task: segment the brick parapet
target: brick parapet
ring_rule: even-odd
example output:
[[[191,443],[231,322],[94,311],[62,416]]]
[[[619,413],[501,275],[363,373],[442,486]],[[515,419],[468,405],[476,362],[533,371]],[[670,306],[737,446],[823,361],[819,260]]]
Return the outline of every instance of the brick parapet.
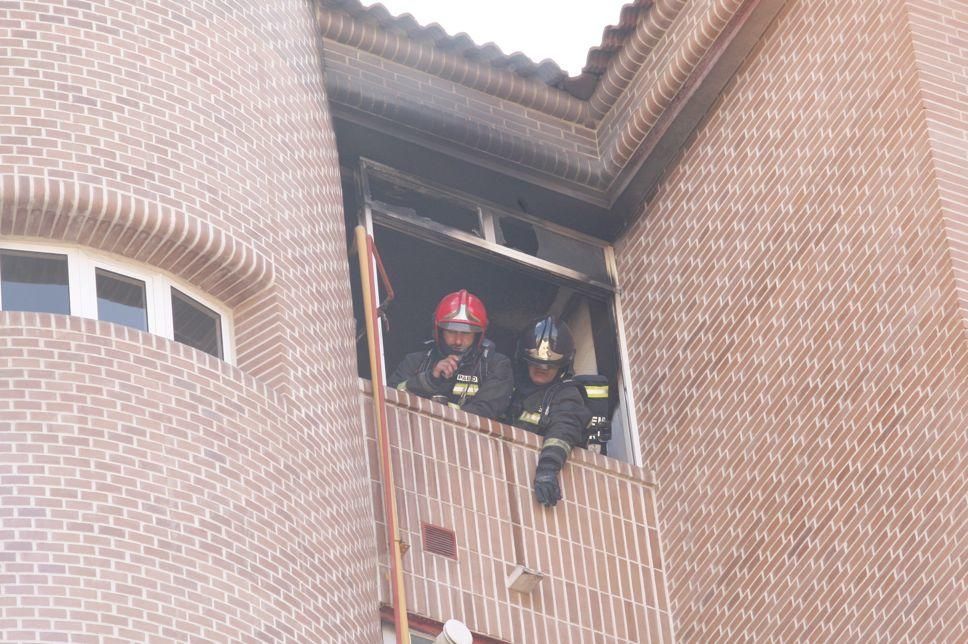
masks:
[[[341,466],[341,478],[332,477],[333,438],[289,399],[235,367],[181,344],[113,324],[65,316],[0,312],[0,378],[10,386],[0,387],[0,462],[0,543],[3,591],[0,601],[0,640],[43,641],[64,637],[88,641],[192,640],[357,641],[377,638],[373,545],[361,543],[355,535],[372,529],[371,511],[350,463]],[[373,603],[358,605],[361,588],[370,594]]]
[[[403,391],[387,388],[385,394],[388,403],[398,408],[412,411],[424,416],[437,419],[442,422],[458,425],[462,428],[536,451],[540,449],[542,439],[534,433],[493,420],[461,411]],[[654,474],[647,469],[584,449],[576,449],[571,453],[570,460],[609,476],[614,476],[652,487],[657,485]],[[359,389],[366,398],[372,397],[372,385],[368,379],[359,379]]]
[[[534,502],[530,485],[541,441],[536,435],[395,390],[387,390],[389,427],[402,536],[410,547],[404,556],[408,608],[417,614],[440,621],[453,617],[463,620],[476,632],[510,642],[533,641],[672,642],[673,636],[655,504],[656,490],[647,471],[581,450],[574,451],[562,474],[564,500],[551,510]],[[425,551],[420,535],[422,522],[456,531],[457,560]],[[520,594],[505,587],[506,577],[517,563],[546,575],[532,594]],[[361,406],[371,451],[371,472],[379,471],[367,381],[362,382]],[[373,493],[377,510],[377,536],[385,563],[386,551],[380,482],[374,479]]]
[[[722,96],[616,251],[644,464],[655,469],[662,493],[657,496],[678,636],[684,641],[794,640],[962,640],[968,631],[963,575],[968,538],[963,530],[968,483],[962,460],[968,449],[968,353],[939,190],[930,111],[926,111],[922,86],[928,79],[910,39],[910,4],[899,0],[888,3],[790,2]]]

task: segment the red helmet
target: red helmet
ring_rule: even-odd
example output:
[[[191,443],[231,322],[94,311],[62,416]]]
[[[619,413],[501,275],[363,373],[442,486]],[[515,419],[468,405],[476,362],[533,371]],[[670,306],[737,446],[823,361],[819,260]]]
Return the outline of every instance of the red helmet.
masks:
[[[438,347],[442,347],[439,330],[444,329],[454,331],[477,333],[476,348],[480,347],[488,325],[488,319],[486,309],[480,299],[466,290],[461,290],[444,296],[437,305],[434,315],[434,339]]]

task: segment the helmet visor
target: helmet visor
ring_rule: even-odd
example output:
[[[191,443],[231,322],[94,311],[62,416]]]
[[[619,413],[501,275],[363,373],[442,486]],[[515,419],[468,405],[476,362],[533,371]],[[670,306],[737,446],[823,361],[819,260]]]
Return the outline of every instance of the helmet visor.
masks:
[[[451,321],[445,321],[438,322],[438,328],[450,331],[463,332],[478,333],[482,332],[481,326],[472,324],[467,322]]]

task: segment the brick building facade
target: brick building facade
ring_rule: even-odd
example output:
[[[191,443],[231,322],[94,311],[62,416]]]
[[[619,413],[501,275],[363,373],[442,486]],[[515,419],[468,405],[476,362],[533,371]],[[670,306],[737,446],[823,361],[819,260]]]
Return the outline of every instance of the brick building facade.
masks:
[[[379,641],[388,556],[369,384],[354,347],[354,265],[347,252],[347,226],[365,220],[390,260],[418,269],[401,249],[420,248],[443,262],[442,239],[460,240],[461,261],[511,272],[522,298],[495,305],[495,319],[513,329],[512,305],[563,306],[595,342],[591,362],[615,377],[616,458],[577,451],[562,474],[566,500],[553,511],[534,504],[529,487],[537,437],[396,391],[387,394],[408,606],[417,624],[462,619],[483,641],[638,642],[765,640],[961,641],[967,636],[968,430],[968,7],[958,1],[638,0],[627,5],[577,77],[351,0],[242,2],[135,0],[13,0],[0,6],[0,356],[0,639],[7,641]],[[376,167],[407,175],[463,204],[480,203],[477,229],[378,212]],[[608,272],[583,286],[569,257],[530,259],[495,234],[509,218],[603,251]],[[101,279],[143,286],[144,331],[109,321]],[[545,575],[531,594],[508,589],[505,577],[518,563]],[[216,352],[180,320],[177,297],[214,331]],[[433,551],[427,526],[454,534],[454,556]],[[70,315],[16,304],[61,296]],[[403,308],[388,333],[422,332]],[[571,296],[536,304],[534,294],[551,284]],[[18,280],[16,270],[35,259],[48,272]]]

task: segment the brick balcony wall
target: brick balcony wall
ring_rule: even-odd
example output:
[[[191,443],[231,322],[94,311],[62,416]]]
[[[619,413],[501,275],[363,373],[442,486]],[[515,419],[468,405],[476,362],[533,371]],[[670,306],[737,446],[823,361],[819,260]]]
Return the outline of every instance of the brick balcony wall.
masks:
[[[287,411],[279,420],[332,447],[292,477],[308,477],[322,486],[330,507],[321,535],[326,556],[307,562],[317,576],[300,597],[318,622],[302,634],[327,632],[354,642],[379,639],[373,544],[355,537],[372,522],[363,438],[358,426],[354,336],[336,148],[324,92],[312,6],[301,0],[186,1],[146,0],[52,0],[48,2],[6,2],[0,11],[0,196],[0,236],[8,240],[44,240],[104,250],[174,274],[233,309],[238,369],[284,399]],[[107,624],[134,589],[125,588],[92,608]],[[86,368],[86,353],[71,354],[56,369],[67,375]],[[33,423],[23,439],[29,444],[44,439],[45,425]],[[115,330],[84,327],[87,336],[105,331],[104,344],[114,342]],[[183,405],[204,409],[208,403],[187,395]],[[263,557],[272,559],[274,544],[267,540]],[[17,332],[12,318],[5,317],[6,333]],[[82,419],[98,412],[87,408],[76,412]],[[328,610],[316,611],[317,602],[328,602]],[[72,553],[69,540],[59,546]]]
[[[285,398],[232,366],[180,344],[113,324],[65,316],[3,312],[0,321],[0,505],[0,641],[130,642],[135,641],[363,641],[364,633],[376,642],[376,600],[367,604],[367,624],[352,607],[362,585],[375,591],[375,562],[341,556],[347,550],[346,517],[371,512],[367,498],[352,498],[334,485],[320,464],[334,451],[328,437]]]
[[[893,2],[790,2],[726,91],[616,250],[644,463],[655,470],[661,493],[657,499],[677,635],[683,641],[963,641],[968,635],[968,598],[965,593],[968,426],[968,353],[951,246],[953,221],[964,219],[956,168],[964,159],[963,132],[963,100],[953,110],[943,85],[963,78],[964,40],[952,3]]]
[[[402,539],[411,546],[403,558],[409,611],[436,620],[461,619],[476,633],[510,642],[673,642],[673,637],[656,511],[656,491],[647,472],[638,467],[576,449],[562,473],[563,501],[551,510],[534,503],[531,482],[540,444],[538,436],[394,390],[388,390],[388,421]],[[420,524],[427,523],[457,532],[457,561],[423,550]],[[530,596],[507,589],[505,579],[518,562],[547,575]],[[380,472],[368,381],[361,381],[361,403],[373,473]],[[381,485],[375,478],[372,485],[377,517],[376,536],[386,572],[386,538]],[[384,581],[381,593],[385,602],[390,594]]]

